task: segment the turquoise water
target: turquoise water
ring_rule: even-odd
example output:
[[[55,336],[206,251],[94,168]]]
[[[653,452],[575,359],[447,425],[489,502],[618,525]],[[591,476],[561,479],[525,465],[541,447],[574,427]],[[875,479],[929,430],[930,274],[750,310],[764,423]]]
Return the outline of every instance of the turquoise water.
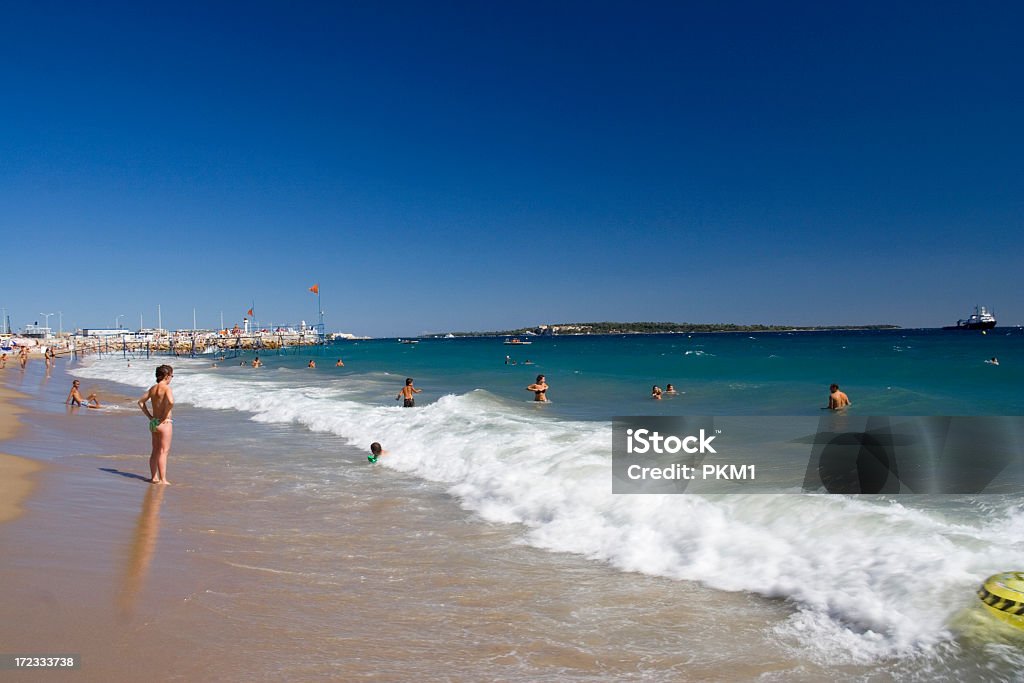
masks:
[[[853,402],[849,415],[1024,415],[1024,331],[1015,328],[979,333],[915,330],[901,331],[534,338],[530,346],[506,346],[499,338],[425,339],[414,345],[388,340],[352,341],[261,355],[266,367],[251,369],[252,353],[215,362],[213,358],[90,358],[69,368],[77,377],[118,384],[129,397],[152,383],[154,366],[165,361],[175,365],[176,432],[202,434],[205,449],[232,454],[230,477],[217,488],[226,505],[243,504],[250,492],[273,483],[292,523],[254,509],[246,521],[257,533],[317,539],[303,559],[308,567],[331,567],[341,551],[322,530],[345,526],[346,509],[336,503],[356,486],[362,497],[374,495],[376,474],[393,473],[410,491],[425,488],[454,500],[480,523],[512,529],[528,547],[583,557],[615,570],[623,583],[636,573],[672,580],[682,591],[693,582],[723,595],[737,592],[785,602],[786,615],[764,622],[765,647],[776,655],[816,663],[828,677],[842,677],[846,666],[882,667],[891,677],[960,680],[970,671],[992,667],[994,679],[1011,680],[1022,663],[1017,644],[991,654],[987,622],[973,593],[985,576],[1024,567],[1024,511],[1016,495],[860,496],[826,495],[612,495],[610,418],[625,415],[820,415],[831,383],[838,382]],[[556,594],[566,590],[572,580],[540,561],[535,579]],[[422,389],[415,409],[402,409],[394,399],[408,376]],[[537,405],[526,388],[541,373],[548,378],[550,405]],[[462,552],[455,528],[437,534],[438,554]],[[672,383],[685,394],[659,401],[650,399],[651,386]],[[391,453],[370,467],[364,456],[371,441],[380,441]],[[217,480],[219,463],[196,456],[193,465]],[[716,626],[735,628],[741,620],[721,610]],[[448,524],[441,505],[427,513],[441,530]],[[613,633],[624,625],[596,620],[590,627]],[[422,509],[397,509],[398,520]]]
[[[1024,329],[996,329],[987,333],[928,330],[744,334],[653,335],[535,338],[529,346],[510,346],[495,338],[427,339],[415,345],[398,344],[395,340],[340,342],[324,350],[292,356],[271,356],[274,365],[301,368],[309,357],[318,357],[319,370],[344,374],[387,373],[412,376],[423,391],[419,403],[433,401],[445,394],[484,389],[513,402],[533,398],[524,388],[543,372],[549,385],[550,414],[573,419],[606,420],[616,415],[648,414],[771,415],[813,415],[826,403],[828,386],[835,381],[853,400],[855,413],[870,415],[1024,415],[1024,394],[1017,389],[1024,381]],[[657,402],[650,399],[651,388],[672,383],[683,395]],[[335,354],[346,361],[346,368],[332,368]],[[993,356],[1001,360],[998,367],[983,362]],[[517,365],[503,364],[507,354]]]

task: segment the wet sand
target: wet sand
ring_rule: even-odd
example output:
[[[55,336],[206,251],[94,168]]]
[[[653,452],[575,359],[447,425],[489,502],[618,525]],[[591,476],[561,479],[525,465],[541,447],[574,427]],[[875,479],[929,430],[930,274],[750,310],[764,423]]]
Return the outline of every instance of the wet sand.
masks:
[[[724,594],[695,584],[623,573],[577,556],[551,553],[524,545],[517,527],[489,524],[464,511],[442,491],[389,470],[369,470],[363,454],[329,445],[338,458],[340,478],[328,481],[297,470],[293,478],[249,477],[241,487],[233,473],[255,464],[242,445],[212,447],[204,432],[243,434],[243,416],[175,408],[176,432],[169,468],[170,488],[148,484],[145,419],[134,411],[73,411],[60,406],[66,378],[58,374],[24,402],[23,427],[7,449],[48,463],[34,494],[24,501],[24,515],[0,526],[0,581],[6,597],[0,604],[0,640],[5,654],[75,654],[81,666],[72,676],[79,681],[449,680],[458,681],[749,680],[765,674],[787,680],[815,680],[818,670],[766,646],[766,626],[790,613],[786,605],[743,594]],[[323,487],[322,494],[295,499],[294,487]],[[343,472],[374,473],[371,490]]]
[[[0,523],[12,520],[21,515],[23,503],[31,493],[35,484],[35,475],[42,467],[38,462],[5,454],[0,451]],[[20,395],[0,385],[0,449],[3,442],[13,436],[17,432],[21,410],[12,400]]]

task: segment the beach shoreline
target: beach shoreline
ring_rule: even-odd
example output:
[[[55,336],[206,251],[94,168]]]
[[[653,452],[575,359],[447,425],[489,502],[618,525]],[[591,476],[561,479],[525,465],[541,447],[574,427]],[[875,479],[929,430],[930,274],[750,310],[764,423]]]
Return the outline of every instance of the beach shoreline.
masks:
[[[12,597],[0,606],[0,639],[15,651],[80,653],[85,663],[78,680],[748,680],[763,676],[806,681],[867,675],[880,664],[893,681],[911,677],[920,659],[885,643],[850,644],[856,611],[821,625],[811,607],[767,587],[727,582],[731,551],[754,563],[774,556],[782,567],[830,549],[839,564],[801,565],[787,574],[810,584],[821,578],[840,590],[871,597],[842,581],[850,574],[845,564],[855,549],[869,560],[897,543],[912,548],[930,513],[894,504],[891,509],[841,498],[740,496],[709,500],[699,496],[613,498],[614,515],[633,506],[605,548],[619,557],[588,551],[585,542],[599,531],[591,518],[566,514],[565,504],[604,503],[601,425],[535,414],[535,406],[475,389],[485,382],[494,392],[522,392],[520,376],[501,368],[489,372],[505,349],[472,342],[436,346],[435,355],[409,367],[422,354],[389,343],[367,344],[346,350],[346,368],[305,369],[305,356],[267,354],[265,369],[211,366],[201,359],[91,358],[85,363],[60,360],[51,373],[34,361],[25,372],[7,373],[21,397],[22,428],[4,447],[48,468],[24,506],[27,514],[0,526],[0,579]],[[168,468],[174,487],[155,487],[145,481],[150,438],[134,399],[163,361],[175,365],[175,432]],[[494,475],[503,497],[533,468],[545,475],[530,486],[522,510],[549,486],[542,511],[564,525],[578,546],[568,547],[536,521],[481,510],[467,497],[461,467],[474,474],[477,487]],[[407,375],[353,368],[377,364],[429,379],[445,347],[465,365],[468,353],[480,359],[457,391],[410,410],[393,406],[395,378]],[[936,680],[956,678],[987,662],[984,649],[971,636],[947,635],[941,621],[933,629],[942,653],[926,661]],[[704,543],[721,568],[694,574],[663,564],[666,550]],[[574,381],[559,367],[580,367],[579,342],[540,358],[563,386]],[[104,410],[83,410],[63,404],[72,377],[100,393]],[[391,452],[381,463],[367,464],[365,446],[379,439]],[[978,601],[959,577],[953,591],[965,607]],[[907,562],[896,563],[881,579],[903,582]],[[885,538],[873,531],[893,514],[898,523]],[[976,562],[970,548],[947,544],[957,558]],[[903,612],[944,620],[944,608]],[[925,528],[920,543],[946,540]],[[647,341],[655,351],[674,349],[668,341]],[[761,542],[761,537],[786,539],[786,547]],[[680,366],[696,358],[674,350]],[[725,342],[707,352],[730,355]],[[750,393],[748,385],[721,390]]]
[[[259,465],[238,435],[211,445],[208,434],[259,431],[256,441],[274,440],[277,430],[254,425],[246,415],[177,407],[179,427],[170,462],[172,488],[145,483],[147,441],[143,418],[128,406],[106,411],[75,410],[62,406],[66,366],[60,362],[52,375],[44,377],[39,364],[20,376],[25,393],[22,429],[7,447],[47,466],[47,476],[25,505],[28,512],[0,529],[0,580],[11,596],[0,605],[0,639],[10,653],[73,652],[82,663],[77,681],[241,680],[446,679],[606,680],[608,676],[632,680],[637,670],[671,678],[690,656],[669,654],[652,666],[645,654],[661,624],[674,624],[669,633],[655,637],[670,652],[680,651],[693,627],[722,610],[759,615],[702,630],[749,643],[730,656],[732,670],[760,671],[758,644],[764,620],[785,617],[789,608],[741,593],[724,593],[659,577],[637,576],[623,582],[615,569],[572,554],[551,553],[522,544],[519,528],[484,523],[436,486],[366,463],[365,454],[334,439],[319,437],[317,460],[333,463],[321,473],[277,472],[233,488],[237,467]],[[609,614],[618,615],[626,630],[612,640],[602,635]],[[276,458],[287,457],[288,434],[271,445]],[[324,489],[296,504],[292,491]],[[712,677],[718,660],[690,669]],[[771,667],[793,668],[794,662],[774,657]],[[101,396],[118,388],[100,384]]]
[[[5,381],[0,381],[0,523],[11,521],[19,517],[23,512],[24,503],[34,491],[38,474],[44,468],[43,464],[31,459],[8,454],[2,451],[4,444],[16,434],[20,425],[19,416],[23,411],[15,402],[21,395],[7,387]]]

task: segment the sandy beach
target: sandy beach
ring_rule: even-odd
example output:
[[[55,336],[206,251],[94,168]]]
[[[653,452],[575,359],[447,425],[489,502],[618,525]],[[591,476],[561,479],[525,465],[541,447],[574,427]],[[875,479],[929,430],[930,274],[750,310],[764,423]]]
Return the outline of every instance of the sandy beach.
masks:
[[[5,656],[43,655],[72,656],[78,661],[75,676],[87,681],[135,680],[144,675],[143,662],[121,648],[125,646],[157,664],[171,661],[161,655],[162,647],[148,646],[144,638],[127,638],[138,626],[124,630],[153,554],[156,532],[152,516],[135,519],[125,506],[140,497],[149,501],[147,511],[159,511],[159,495],[145,497],[149,484],[129,491],[89,476],[102,461],[90,459],[62,461],[71,446],[95,450],[105,424],[96,420],[87,431],[71,426],[81,440],[76,444],[61,424],[63,418],[98,412],[55,406],[66,386],[64,373],[42,373],[43,363],[34,358],[25,372],[9,367],[0,377],[0,451],[14,450],[18,455],[0,454],[0,581],[6,590],[0,611],[0,638]],[[56,419],[47,412],[64,411]],[[139,533],[131,532],[134,521]],[[119,533],[127,542],[117,540]]]
[[[65,358],[49,374],[38,360],[0,377],[7,384],[6,405],[19,409],[17,430],[0,447],[24,466],[43,467],[18,484],[20,514],[0,525],[0,640],[3,654],[75,655],[78,681],[226,681],[443,680],[448,681],[967,680],[992,666],[984,638],[971,635],[938,648],[940,654],[923,669],[919,658],[836,659],[851,635],[844,629],[827,650],[804,634],[815,626],[792,600],[735,588],[722,590],[682,574],[652,575],[554,546],[553,536],[530,535],[530,525],[481,515],[449,487],[384,463],[368,464],[365,449],[316,423],[337,420],[347,431],[369,425],[398,456],[405,432],[409,443],[444,443],[431,468],[487,465],[484,437],[502,445],[500,430],[519,434],[496,465],[503,487],[489,500],[503,502],[531,464],[547,471],[538,503],[546,513],[571,523],[572,538],[581,540],[610,529],[609,549],[636,552],[636,568],[671,560],[670,541],[649,545],[649,532],[576,520],[558,509],[566,498],[588,498],[604,481],[584,491],[557,470],[603,466],[575,451],[555,468],[546,443],[571,440],[573,434],[528,403],[502,409],[518,419],[488,426],[498,408],[479,391],[414,410],[337,400],[348,391],[380,392],[393,403],[394,377],[312,374],[301,357],[271,357],[264,372],[241,366],[214,368],[206,361],[175,359],[175,433],[169,463],[170,487],[148,484],[149,433],[134,400],[163,360],[114,357],[72,366]],[[789,496],[741,496],[692,504],[681,498],[670,520],[657,497],[613,498],[614,513],[636,524],[651,519],[661,528],[678,519],[682,550],[689,532],[723,541],[710,561],[748,550],[751,563],[773,550],[759,541],[765,516],[785,532],[819,510],[817,526],[807,530],[816,551],[851,534],[849,519],[876,512],[860,503]],[[97,390],[105,407],[93,410],[65,406],[71,367],[86,393]],[[459,444],[440,441],[461,424],[474,427],[465,438],[471,457],[459,459]],[[921,513],[901,520],[911,545]],[[544,442],[536,452],[523,445],[528,435]],[[355,349],[348,349],[346,364],[359,364]],[[312,429],[295,421],[297,414],[313,420]],[[976,603],[968,585],[962,605]],[[794,575],[811,582],[817,569]],[[1000,668],[989,680],[1009,680]]]
[[[742,642],[728,653],[729,669],[741,679],[768,668],[790,669],[796,663],[757,652],[764,620],[786,615],[787,608],[743,594],[725,594],[644,575],[622,582],[615,570],[573,555],[553,554],[523,545],[516,528],[481,523],[441,492],[396,473],[367,468],[363,453],[340,449],[342,469],[360,476],[376,472],[372,492],[345,480],[297,508],[287,490],[315,485],[318,479],[267,477],[238,491],[231,484],[244,445],[211,447],[205,438],[182,427],[201,418],[185,405],[174,410],[178,431],[170,463],[171,488],[148,485],[145,421],[122,397],[112,411],[69,410],[61,403],[68,379],[59,365],[52,378],[41,377],[41,362],[14,383],[27,388],[21,430],[4,444],[8,451],[46,464],[34,492],[21,503],[25,513],[0,526],[0,583],[7,589],[0,610],[0,639],[7,654],[74,655],[80,666],[73,675],[79,681],[150,681],[409,680],[586,680],[670,678],[677,680],[713,677],[725,662],[717,655],[697,665],[686,648],[698,645],[708,652],[717,638]],[[705,623],[722,608],[744,614],[722,631],[722,625],[691,631],[681,625]],[[230,415],[216,415],[215,430],[242,435],[252,427]],[[606,631],[610,618],[618,624],[614,633]]]
[[[31,494],[35,481],[34,474],[43,468],[38,462],[5,454],[0,451],[0,523],[14,519],[21,513],[23,501]],[[19,395],[0,385],[0,445],[16,433],[19,425],[18,417],[21,411],[12,399]]]

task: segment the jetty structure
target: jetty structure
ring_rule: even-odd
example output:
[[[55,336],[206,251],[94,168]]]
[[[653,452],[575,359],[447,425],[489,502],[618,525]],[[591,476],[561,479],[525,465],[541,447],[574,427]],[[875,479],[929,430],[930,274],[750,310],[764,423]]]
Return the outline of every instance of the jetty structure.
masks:
[[[307,326],[304,321],[299,326],[290,325],[250,330],[248,323],[243,328],[236,325],[232,329],[212,330],[180,330],[172,332],[158,329],[147,329],[132,333],[109,334],[108,330],[84,330],[71,338],[76,351],[88,352],[92,350],[110,352],[155,353],[167,353],[175,355],[225,355],[232,351],[255,350],[282,350],[291,347],[315,346],[324,344],[326,338],[319,326]]]
[[[221,312],[221,330],[197,329],[195,308],[193,308],[193,328],[170,331],[163,328],[161,305],[157,305],[157,328],[143,328],[141,313],[139,330],[133,332],[120,326],[121,314],[116,317],[114,328],[82,328],[67,334],[62,331],[54,335],[49,325],[41,326],[36,322],[28,325],[18,334],[10,334],[6,307],[2,316],[4,332],[0,332],[0,347],[7,349],[26,347],[34,354],[43,354],[49,348],[57,355],[74,355],[118,353],[128,356],[163,354],[178,356],[196,356],[211,355],[218,358],[241,354],[247,351],[284,351],[301,347],[324,346],[335,339],[356,339],[355,335],[340,332],[329,335],[325,332],[324,313],[321,303],[320,287],[318,282],[307,289],[316,296],[318,322],[310,324],[306,323],[262,326],[255,324],[255,301],[251,305],[242,321],[229,329],[224,326],[224,316]],[[48,320],[54,313],[42,314]]]
[[[219,330],[181,330],[171,331],[159,328],[144,328],[137,330],[102,328],[87,328],[64,334],[39,334],[37,329],[28,330],[28,334],[17,333],[3,336],[0,342],[7,347],[27,346],[32,353],[41,353],[51,347],[58,356],[69,355],[74,356],[115,353],[136,357],[153,355],[194,356],[232,356],[247,351],[286,351],[293,348],[325,345],[328,340],[320,325],[307,325],[304,321],[298,325],[286,325],[251,330],[248,325]],[[332,335],[332,338],[346,338],[352,335]]]

